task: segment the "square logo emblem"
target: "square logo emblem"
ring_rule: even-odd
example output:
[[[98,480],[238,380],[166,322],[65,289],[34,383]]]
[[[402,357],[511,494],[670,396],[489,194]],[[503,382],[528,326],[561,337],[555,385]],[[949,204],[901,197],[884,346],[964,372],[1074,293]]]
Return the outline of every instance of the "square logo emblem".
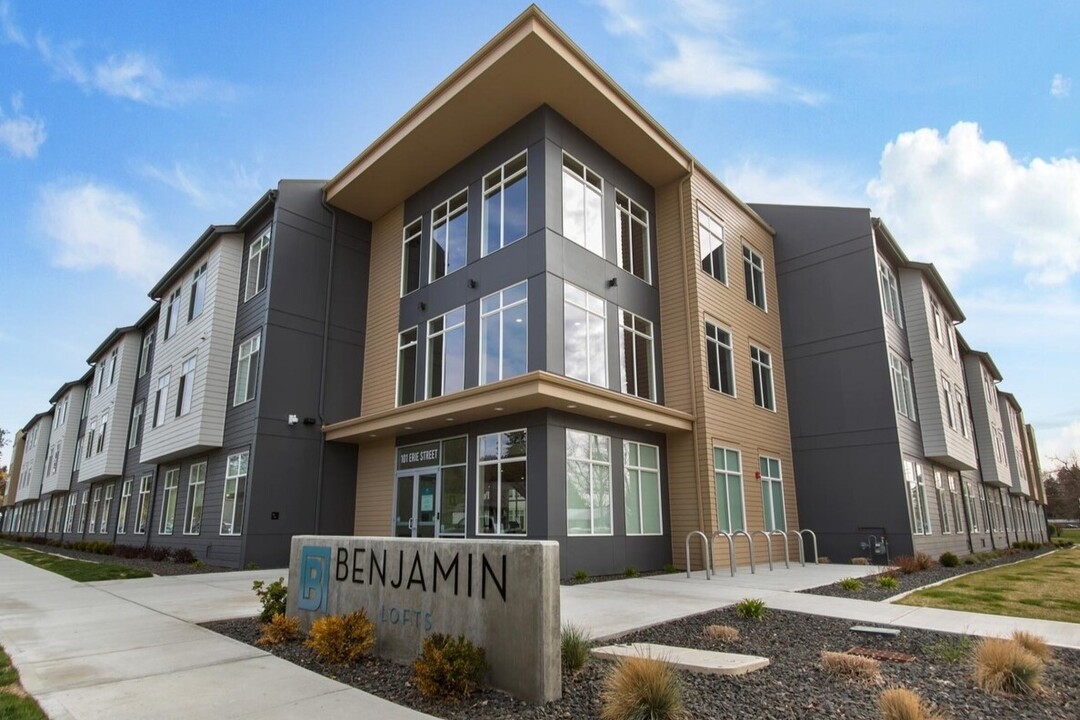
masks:
[[[329,592],[329,571],[331,560],[331,547],[303,546],[301,550],[300,569],[300,586],[298,596],[298,609],[303,610],[321,612],[326,612]]]

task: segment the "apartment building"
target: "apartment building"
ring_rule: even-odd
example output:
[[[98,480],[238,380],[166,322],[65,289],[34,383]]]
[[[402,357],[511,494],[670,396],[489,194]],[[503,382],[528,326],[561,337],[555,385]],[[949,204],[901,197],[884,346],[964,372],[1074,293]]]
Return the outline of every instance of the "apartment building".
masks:
[[[910,261],[884,223],[864,209],[753,205],[776,229],[777,263],[791,411],[792,444],[800,479],[799,507],[803,522],[817,532],[822,552],[844,559],[859,555],[875,557],[923,552],[936,556],[947,550],[959,554],[1002,546],[1019,539],[1036,539],[1035,522],[1029,522],[1025,536],[1014,528],[1023,514],[1020,500],[1003,488],[1019,491],[1024,482],[1009,463],[1007,438],[1002,435],[996,396],[1001,375],[986,353],[972,353],[955,329],[966,317],[932,264]]]
[[[12,450],[8,465],[8,481],[3,498],[0,501],[0,528],[7,532],[10,525],[14,524],[16,496],[18,488],[25,437],[24,431],[20,428],[15,432],[11,442]]]

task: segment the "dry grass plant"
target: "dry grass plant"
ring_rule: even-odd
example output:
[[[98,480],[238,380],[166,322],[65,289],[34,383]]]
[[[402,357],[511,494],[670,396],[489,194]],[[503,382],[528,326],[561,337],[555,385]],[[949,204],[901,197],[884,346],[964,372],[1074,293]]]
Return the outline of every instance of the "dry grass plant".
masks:
[[[601,720],[679,720],[686,717],[679,678],[674,667],[661,659],[642,656],[628,656],[617,660],[605,679],[601,696],[602,703]]]
[[[421,655],[414,661],[412,681],[424,697],[453,702],[463,701],[482,687],[487,669],[485,649],[473,643],[463,635],[454,636],[438,633],[434,633],[424,638]]]
[[[1012,639],[1019,643],[1023,648],[1043,661],[1049,663],[1052,659],[1052,650],[1041,636],[1021,630],[1015,630],[1012,634]]]
[[[881,720],[946,720],[945,716],[939,714],[932,710],[919,694],[904,688],[893,688],[883,691],[879,697],[878,704]]]
[[[738,641],[740,637],[740,633],[738,629],[732,626],[711,624],[713,625],[707,625],[704,629],[704,633],[706,637],[717,640],[724,643],[733,643]]]
[[[299,618],[282,615],[276,615],[268,622],[263,624],[261,637],[257,641],[257,645],[276,645],[297,639],[302,635]]]
[[[313,623],[305,644],[314,650],[322,662],[337,664],[354,662],[375,645],[375,625],[367,616],[363,609],[346,615],[331,615],[318,618]]]
[[[1026,694],[1040,691],[1044,662],[1014,639],[986,638],[977,643],[973,652],[973,674],[977,685],[988,693]]]
[[[840,676],[876,683],[881,681],[880,661],[874,659],[840,652],[822,651],[820,660],[822,668],[831,675]]]

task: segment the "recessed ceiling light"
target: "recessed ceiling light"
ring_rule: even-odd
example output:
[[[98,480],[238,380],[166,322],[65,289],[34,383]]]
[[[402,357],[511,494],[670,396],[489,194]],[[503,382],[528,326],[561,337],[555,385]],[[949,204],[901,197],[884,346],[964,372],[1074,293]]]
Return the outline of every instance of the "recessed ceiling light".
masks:
[[[618,417],[618,416],[614,414],[610,414],[608,417],[612,419],[614,419]]]
[[[368,436],[373,438],[378,436],[377,435],[373,433]]]
[[[450,422],[454,421],[454,418],[450,417],[448,417],[444,419],[448,422]]]
[[[568,404],[566,407],[569,409],[573,409],[577,408],[577,405],[575,404]]]
[[[405,428],[403,429],[409,430],[413,429],[413,426],[407,425],[403,427]]]
[[[645,423],[645,426],[648,427],[652,427],[653,424],[651,423]]]
[[[505,408],[501,407],[494,407],[493,410],[497,411],[501,411]]]

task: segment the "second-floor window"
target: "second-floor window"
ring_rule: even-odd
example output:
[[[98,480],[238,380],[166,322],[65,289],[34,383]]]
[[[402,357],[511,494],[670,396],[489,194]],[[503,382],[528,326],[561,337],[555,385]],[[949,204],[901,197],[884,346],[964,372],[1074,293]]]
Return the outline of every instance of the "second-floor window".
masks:
[[[648,221],[648,212],[641,206],[622,193],[616,191],[616,228],[618,259],[619,265],[628,272],[647,282],[651,281],[650,245]]]
[[[133,448],[137,446],[141,440],[144,405],[143,401],[133,405],[131,423],[129,430],[128,447]]]
[[[179,319],[181,288],[177,288],[170,296],[166,307],[165,320],[163,339],[167,340],[175,334],[178,329]]]
[[[603,215],[603,181],[600,176],[569,155],[564,154],[563,159],[562,187],[563,213],[563,236],[600,256],[604,258]]]
[[[468,192],[466,188],[432,210],[431,251],[430,277],[432,282],[465,266],[467,258]]]
[[[234,405],[238,405],[254,398],[258,380],[258,369],[260,354],[261,336],[257,333],[247,339],[239,346],[237,363],[236,380],[234,391]]]
[[[109,413],[105,412],[101,417],[101,422],[99,434],[97,440],[96,452],[103,452],[107,439],[107,434],[109,422]]]
[[[398,377],[397,386],[397,405],[401,406],[415,402],[417,398],[416,383],[417,354],[418,350],[418,330],[414,327],[399,333],[397,373]]]
[[[750,350],[752,374],[754,383],[755,404],[768,410],[775,410],[775,403],[771,354],[751,344]]]
[[[165,372],[159,379],[154,401],[154,416],[152,428],[160,427],[165,421],[166,417],[166,409],[170,379],[170,374]]]
[[[184,415],[190,412],[193,392],[194,374],[196,363],[196,356],[192,356],[183,362],[181,375],[179,379],[176,412],[177,417]]]
[[[419,288],[422,259],[421,247],[422,231],[422,221],[418,219],[405,227],[403,231],[401,294],[403,296]]]
[[[527,231],[527,153],[523,152],[483,178],[483,231],[482,254],[487,255],[524,237]]]
[[[245,302],[261,292],[266,286],[270,253],[270,237],[271,231],[268,227],[261,236],[251,244],[248,255],[247,270],[247,279],[245,289]]]
[[[564,367],[566,376],[605,387],[607,386],[606,323],[606,304],[605,300],[568,283],[564,283]]]
[[[207,264],[203,263],[192,275],[192,281],[189,304],[188,320],[189,322],[199,316],[203,310],[205,298]]]
[[[653,323],[626,310],[620,310],[620,347],[622,374],[622,392],[649,400],[655,400],[654,338]]]
[[[735,391],[733,361],[733,350],[731,333],[715,324],[707,321],[705,325],[706,337],[706,347],[709,387],[712,389],[734,397]]]
[[[528,367],[528,282],[524,281],[482,298],[481,303],[481,339],[480,384],[490,383],[525,373]]]
[[[747,246],[743,246],[744,270],[747,300],[763,310],[767,310],[764,267],[763,257]]]
[[[896,277],[892,269],[880,257],[878,261],[879,281],[883,309],[886,315],[903,328],[898,285]]]
[[[893,394],[897,412],[914,421],[916,418],[910,366],[898,356],[890,351],[889,357]]]
[[[465,307],[460,307],[428,322],[427,383],[427,397],[431,398],[462,390],[464,386],[465,348]]]

